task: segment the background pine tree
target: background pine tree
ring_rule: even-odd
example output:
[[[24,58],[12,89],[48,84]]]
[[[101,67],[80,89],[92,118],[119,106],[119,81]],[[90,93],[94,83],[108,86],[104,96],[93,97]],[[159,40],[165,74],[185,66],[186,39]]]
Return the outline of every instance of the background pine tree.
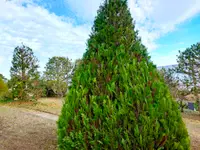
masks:
[[[32,49],[22,44],[22,46],[17,46],[14,50],[12,62],[12,65],[10,69],[11,78],[9,82],[10,87],[12,90],[13,98],[17,98],[21,100],[29,100],[30,98],[30,96],[28,95],[32,94],[33,89],[35,89],[35,87],[33,83],[39,79],[39,75],[38,68],[39,68],[38,63],[38,59],[35,57],[33,52]]]
[[[177,69],[176,67],[178,73],[180,73],[184,76],[182,80],[182,83],[185,85],[189,84],[188,85],[190,88],[190,93],[194,94],[196,102],[197,102],[198,106],[198,110],[200,111],[200,98],[199,94],[200,88],[200,43],[195,43],[197,44],[194,44],[190,47],[183,51],[184,52],[179,51],[179,54],[177,60],[178,64]],[[186,83],[188,84],[185,84]]]
[[[1,77],[0,75],[0,99],[1,101],[1,97],[4,96],[5,93],[8,92],[8,88],[2,77],[4,76]]]
[[[138,36],[129,11],[127,7],[127,0],[107,0],[100,8],[92,29],[92,33],[88,41],[87,50],[83,57],[82,62],[76,70],[72,81],[72,85],[62,109],[58,122],[58,139],[59,149],[150,149],[189,149],[189,141],[188,134],[178,109],[177,105],[170,95],[169,91],[163,80],[160,76],[155,66],[150,60],[145,47],[141,44],[141,40]]]

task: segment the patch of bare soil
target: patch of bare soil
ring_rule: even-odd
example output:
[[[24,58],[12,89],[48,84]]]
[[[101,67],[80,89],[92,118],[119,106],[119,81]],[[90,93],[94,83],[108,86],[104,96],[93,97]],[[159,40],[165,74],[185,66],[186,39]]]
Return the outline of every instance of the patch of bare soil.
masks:
[[[186,96],[185,97],[187,101],[191,101],[196,102],[196,98],[197,99],[195,95],[194,94],[190,94]],[[200,98],[200,94],[196,95]]]
[[[29,112],[23,111],[23,109],[15,108],[0,106],[0,150],[55,150],[57,146],[56,124],[55,120],[56,119],[51,116],[43,114],[37,113],[39,114],[38,116],[36,112],[27,111]]]
[[[48,105],[44,107],[38,107],[43,111],[43,109],[50,105],[51,105],[50,109],[44,111],[49,112],[49,113],[40,112],[28,109],[22,108],[15,104],[13,107],[8,105],[0,105],[0,150],[55,150],[57,146],[56,121],[59,116],[51,114],[60,114],[55,112],[60,112],[62,101],[55,100],[53,99],[49,101],[47,99],[43,99],[39,102]],[[190,136],[191,140],[191,150],[200,150],[200,114],[184,113],[182,115]],[[53,106],[55,110],[51,108]]]
[[[194,150],[200,150],[200,115],[192,114],[182,114],[183,118],[184,123],[185,122],[188,132],[190,136],[191,142],[191,149]]]

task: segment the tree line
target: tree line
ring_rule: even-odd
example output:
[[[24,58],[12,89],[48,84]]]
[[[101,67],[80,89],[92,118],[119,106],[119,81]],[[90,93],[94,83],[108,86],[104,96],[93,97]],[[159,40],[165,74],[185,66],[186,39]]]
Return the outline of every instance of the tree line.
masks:
[[[64,57],[59,57],[55,56],[49,59],[45,67],[45,69],[42,75],[38,70],[39,68],[39,62],[34,54],[32,49],[22,44],[21,46],[17,46],[14,50],[12,62],[12,65],[10,69],[10,75],[11,77],[8,81],[1,73],[0,80],[0,86],[1,99],[5,99],[28,100],[36,100],[42,97],[63,97],[67,92],[67,90],[70,84],[73,73],[80,60],[76,60],[74,66],[71,59]]]
[[[73,74],[77,67],[81,63],[81,59],[77,59],[73,65],[72,61],[68,58],[64,57],[57,57],[55,56],[49,59],[45,67],[45,70],[42,76],[38,70],[39,66],[39,62],[34,54],[32,49],[22,44],[21,46],[17,46],[14,50],[13,58],[12,63],[10,70],[11,79],[7,79],[0,73],[0,97],[4,97],[6,99],[11,99],[28,100],[33,99],[37,100],[41,97],[62,97],[66,94],[72,79]],[[197,107],[200,108],[200,50],[200,43],[196,43],[183,51],[179,51],[177,58],[178,65],[176,67],[167,69],[161,68],[160,72],[169,88],[171,93],[174,98],[176,98],[182,111],[186,106],[185,101],[187,95],[192,94],[196,102]]]

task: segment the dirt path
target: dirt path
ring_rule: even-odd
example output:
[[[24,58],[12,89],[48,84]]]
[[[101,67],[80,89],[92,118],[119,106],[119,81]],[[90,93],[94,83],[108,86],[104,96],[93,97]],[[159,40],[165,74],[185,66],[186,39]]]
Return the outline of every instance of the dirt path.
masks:
[[[21,108],[18,108],[6,106],[0,106],[0,150],[55,150],[57,144],[56,139],[57,141],[56,128],[56,121],[58,118],[58,116],[47,113]],[[183,115],[183,119],[186,124],[189,134],[191,138],[191,142],[192,150],[200,150],[200,116]]]
[[[183,119],[186,125],[189,135],[190,135],[192,150],[200,150],[200,116],[183,115]]]
[[[57,116],[45,113],[38,112],[30,110],[0,106],[0,150],[54,150],[56,149],[57,141],[56,143],[57,138],[56,133],[56,124]]]

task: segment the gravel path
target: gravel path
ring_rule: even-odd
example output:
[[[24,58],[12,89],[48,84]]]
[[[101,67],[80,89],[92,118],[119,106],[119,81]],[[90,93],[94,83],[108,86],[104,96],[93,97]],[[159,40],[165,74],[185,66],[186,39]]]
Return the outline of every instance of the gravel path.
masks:
[[[56,133],[56,124],[57,116],[45,113],[44,113],[28,110],[16,108],[12,108],[3,106],[0,106],[0,150],[54,150],[56,149],[57,141],[56,143],[57,138]]]

